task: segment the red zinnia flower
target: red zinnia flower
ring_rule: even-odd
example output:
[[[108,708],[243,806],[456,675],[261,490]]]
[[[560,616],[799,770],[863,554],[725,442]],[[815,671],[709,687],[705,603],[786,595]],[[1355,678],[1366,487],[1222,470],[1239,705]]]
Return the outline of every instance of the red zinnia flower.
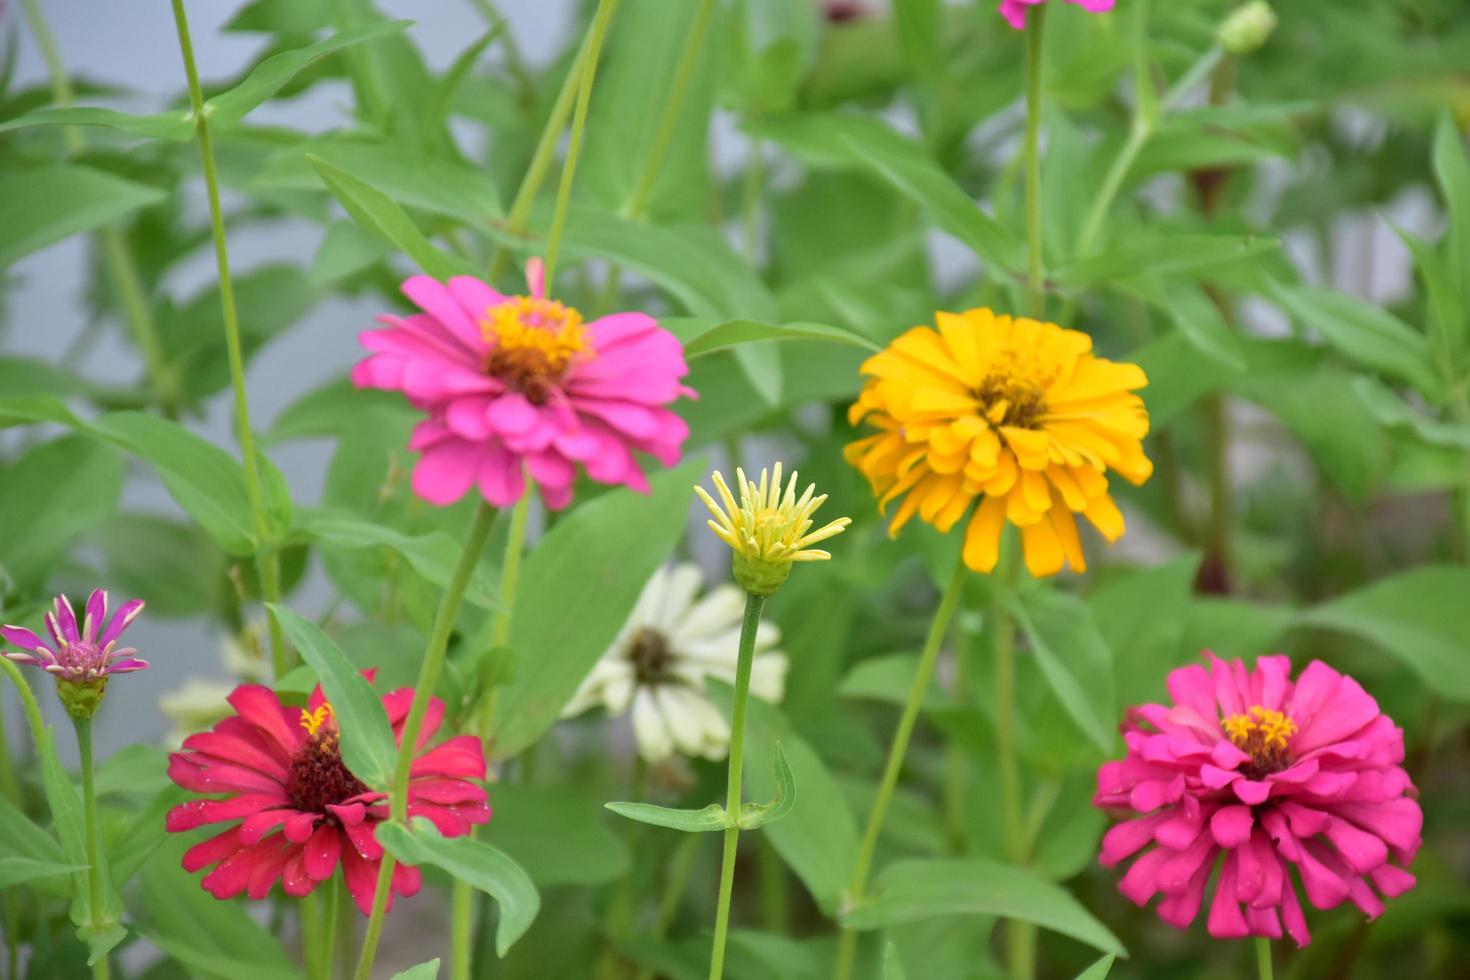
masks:
[[[1100,767],[1095,805],[1136,817],[1114,826],[1103,839],[1101,861],[1111,867],[1142,851],[1121,881],[1120,892],[1141,906],[1160,893],[1159,918],[1181,929],[1197,916],[1216,863],[1221,866],[1208,916],[1208,932],[1217,938],[1281,937],[1282,925],[1300,947],[1311,940],[1290,867],[1294,865],[1312,905],[1326,910],[1350,899],[1370,919],[1384,911],[1381,896],[1394,897],[1413,887],[1416,878],[1407,870],[1421,844],[1422,816],[1404,761],[1403,733],[1356,681],[1314,660],[1293,683],[1287,656],[1260,657],[1254,670],[1210,656],[1210,672],[1197,664],[1171,672],[1167,683],[1174,705],[1148,704],[1132,709],[1122,727],[1128,755]]]
[[[348,770],[341,759],[337,722],[319,686],[312,694],[306,710],[284,707],[274,692],[262,685],[241,685],[227,699],[238,713],[183,741],[183,751],[170,755],[169,777],[186,790],[223,796],[188,801],[167,813],[166,830],[181,833],[209,823],[239,821],[225,831],[194,846],[183,857],[183,867],[191,873],[216,865],[200,882],[215,898],[226,899],[245,892],[253,899],[263,899],[279,879],[286,894],[300,898],[333,875],[340,860],[347,886],[363,915],[370,914],[383,849],[375,839],[376,825],[389,816],[388,795],[370,790]],[[491,817],[485,789],[475,781],[485,778],[486,766],[480,740],[468,735],[451,738],[418,756],[411,766],[408,817],[425,816],[446,837],[465,835]],[[415,692],[406,687],[381,699],[398,741]],[[392,893],[413,896],[421,886],[419,869],[399,864],[393,872]],[[445,705],[435,697],[430,703],[416,746],[420,750],[440,725]]]

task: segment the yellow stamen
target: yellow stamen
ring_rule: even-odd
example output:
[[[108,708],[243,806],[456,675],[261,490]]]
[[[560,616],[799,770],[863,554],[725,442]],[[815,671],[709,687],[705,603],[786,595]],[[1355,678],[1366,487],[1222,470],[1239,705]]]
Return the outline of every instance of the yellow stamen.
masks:
[[[1250,708],[1247,713],[1227,716],[1221,721],[1221,727],[1235,745],[1254,754],[1261,750],[1284,751],[1289,747],[1290,738],[1297,733],[1298,727],[1292,718],[1282,712],[1257,705]]]
[[[309,735],[315,736],[333,712],[329,703],[324,703],[313,712],[305,709],[301,710],[300,725],[306,729]]]
[[[482,334],[488,342],[495,344],[495,354],[503,358],[509,355],[542,373],[559,374],[573,357],[588,349],[586,333],[580,312],[558,301],[518,295],[488,309],[486,316],[479,324]]]

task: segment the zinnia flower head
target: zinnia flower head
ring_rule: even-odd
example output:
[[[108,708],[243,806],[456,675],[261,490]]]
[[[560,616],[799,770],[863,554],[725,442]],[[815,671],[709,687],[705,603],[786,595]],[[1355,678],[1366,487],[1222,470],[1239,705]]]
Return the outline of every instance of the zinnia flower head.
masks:
[[[1029,8],[1044,2],[1046,0],[1001,0],[999,11],[1015,30],[1024,30],[1027,22],[1027,12]],[[1091,13],[1103,13],[1113,9],[1115,0],[1069,0]]]
[[[814,531],[811,517],[828,495],[815,496],[815,484],[810,484],[799,498],[796,494],[797,472],[793,472],[783,492],[781,463],[776,463],[772,472],[763,469],[758,484],[747,480],[741,468],[736,470],[740,499],[736,501],[722,475],[717,470],[712,477],[721,500],[717,502],[699,485],[693,488],[714,517],[706,525],[732,549],[734,576],[747,593],[766,596],[775,592],[788,578],[793,562],[830,560],[830,552],[809,547],[841,533],[852,521],[847,517],[839,518]]]
[[[143,610],[145,603],[140,599],[130,600],[118,608],[109,621],[107,592],[97,588],[88,598],[80,626],[70,601],[64,594],[54,599],[54,610],[45,614],[44,621],[52,641],[50,645],[28,629],[9,625],[0,627],[0,637],[27,652],[7,651],[3,654],[14,662],[40,667],[56,676],[58,695],[73,717],[91,718],[101,702],[109,675],[145,669],[149,662],[137,657],[134,648],[118,648],[117,643],[124,631]]]
[[[712,677],[734,685],[744,604],[743,591],[730,584],[720,585],[700,597],[703,576],[696,565],[684,564],[660,569],[649,579],[623,627],[561,714],[569,718],[601,703],[612,717],[630,711],[639,754],[649,762],[659,762],[676,752],[718,760],[727,755],[731,736],[729,723],[708,698],[706,680]],[[752,695],[774,703],[782,699],[789,660],[776,646],[781,636],[775,624],[761,621],[756,635],[750,683]]]
[[[1302,947],[1311,940],[1290,868],[1294,866],[1312,906],[1326,910],[1350,899],[1370,919],[1384,911],[1382,896],[1394,897],[1413,887],[1416,878],[1406,870],[1421,844],[1422,815],[1404,761],[1403,733],[1356,681],[1314,660],[1293,683],[1287,656],[1260,657],[1254,670],[1209,655],[1210,670],[1196,664],[1171,672],[1167,684],[1174,705],[1148,704],[1133,708],[1121,727],[1128,755],[1100,767],[1095,804],[1127,818],[1102,839],[1101,861],[1110,867],[1138,854],[1120,884],[1120,892],[1141,906],[1160,893],[1159,917],[1181,929],[1195,920],[1214,870],[1219,866],[1207,922],[1209,934],[1223,939],[1254,935],[1279,939],[1283,928]]]
[[[191,874],[213,865],[200,884],[216,898],[227,899],[243,893],[259,901],[280,881],[287,896],[302,897],[332,876],[340,863],[348,890],[364,916],[370,914],[383,849],[376,840],[376,826],[390,815],[387,794],[371,790],[347,769],[340,754],[338,721],[318,686],[305,709],[287,707],[265,685],[239,685],[228,699],[235,712],[208,731],[187,737],[181,751],[170,755],[169,778],[186,790],[211,796],[182,803],[167,814],[166,829],[182,833],[206,824],[231,823],[227,829],[187,850],[181,864]],[[479,738],[468,735],[451,738],[417,756],[411,768],[407,816],[428,818],[445,837],[462,836],[491,817],[486,792],[480,784],[487,770]],[[414,692],[406,687],[381,698],[396,739],[400,741]],[[407,897],[420,890],[420,870],[399,864],[394,869],[391,892]],[[438,698],[432,699],[415,748],[421,749],[438,728],[445,708]]]
[[[888,529],[893,536],[915,515],[946,533],[980,500],[966,530],[963,559],[973,571],[990,572],[998,561],[1000,537],[1007,521],[1020,527],[1027,566],[1034,576],[1053,575],[1066,564],[1079,573],[1087,568],[1074,515],[1083,514],[1111,543],[1123,534],[1125,521],[1109,493],[1107,471],[1113,470],[1137,485],[1153,472],[1140,442],[1148,431],[1148,415],[1136,391],[1148,383],[1140,367],[1096,357],[1088,335],[1041,321],[997,315],[985,308],[958,314],[937,312],[937,330],[922,325],[908,330],[862,366],[869,378],[848,416],[854,426],[864,420],[881,431],[846,446],[845,457],[867,477],[882,507],[902,497]]]
[[[585,323],[577,311],[545,296],[542,262],[535,258],[526,266],[530,295],[505,296],[473,277],[460,276],[443,283],[423,275],[407,278],[401,289],[423,312],[405,317],[382,316],[389,328],[364,332],[359,340],[373,353],[353,369],[356,386],[399,390],[429,417],[416,427],[409,448],[422,453],[411,480],[415,493],[434,504],[451,504],[475,485],[487,502],[503,508],[524,494],[526,472],[537,482],[546,505],[556,510],[569,504],[578,465],[595,481],[647,491],[648,484],[634,453],[648,453],[667,466],[678,461],[688,425],[666,407],[679,397],[696,395],[679,381],[688,373],[680,342],[648,315],[634,312],[617,313]]]

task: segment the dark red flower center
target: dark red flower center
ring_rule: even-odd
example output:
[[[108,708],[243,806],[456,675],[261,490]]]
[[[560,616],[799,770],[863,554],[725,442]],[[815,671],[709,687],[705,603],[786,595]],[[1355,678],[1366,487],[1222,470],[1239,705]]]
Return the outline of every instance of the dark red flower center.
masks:
[[[1250,779],[1256,780],[1289,767],[1293,761],[1290,750],[1290,743],[1298,728],[1294,720],[1283,712],[1256,705],[1243,714],[1231,715],[1222,720],[1221,727],[1230,741],[1252,758],[1238,769]]]
[[[634,635],[627,648],[627,656],[633,662],[637,683],[641,686],[654,686],[664,683],[668,680],[668,669],[671,653],[665,636],[659,631],[643,628]]]
[[[286,788],[293,807],[302,812],[327,814],[327,805],[338,804],[367,791],[367,787],[348,771],[341,757],[337,730],[323,727],[310,737],[292,760]]]

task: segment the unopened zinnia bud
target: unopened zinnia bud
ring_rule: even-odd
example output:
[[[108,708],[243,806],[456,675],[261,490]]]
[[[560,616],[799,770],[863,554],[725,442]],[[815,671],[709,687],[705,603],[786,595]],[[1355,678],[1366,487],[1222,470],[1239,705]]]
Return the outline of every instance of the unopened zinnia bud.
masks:
[[[89,596],[80,625],[70,602],[64,594],[55,598],[54,611],[46,613],[45,624],[52,640],[50,645],[28,629],[9,625],[0,627],[0,637],[26,652],[6,651],[3,656],[20,663],[39,667],[56,676],[58,697],[74,718],[92,718],[102,700],[109,675],[145,669],[148,663],[137,657],[134,648],[118,648],[119,637],[145,606],[140,598],[122,604],[108,622],[107,593],[99,588]]]
[[[1252,53],[1264,45],[1277,24],[1277,18],[1270,4],[1263,0],[1251,0],[1232,11],[1221,24],[1217,32],[1217,40],[1224,51],[1233,56],[1240,56]]]
[[[750,482],[739,468],[736,472],[740,498],[738,504],[719,471],[712,475],[720,500],[719,504],[701,486],[694,489],[715,518],[706,523],[733,551],[732,567],[737,583],[749,594],[767,596],[773,594],[786,581],[794,562],[830,560],[829,552],[808,547],[842,532],[852,521],[844,516],[813,531],[811,516],[828,497],[815,494],[814,483],[798,498],[796,491],[797,474],[793,472],[783,492],[779,462],[771,473],[763,470],[758,483]]]

